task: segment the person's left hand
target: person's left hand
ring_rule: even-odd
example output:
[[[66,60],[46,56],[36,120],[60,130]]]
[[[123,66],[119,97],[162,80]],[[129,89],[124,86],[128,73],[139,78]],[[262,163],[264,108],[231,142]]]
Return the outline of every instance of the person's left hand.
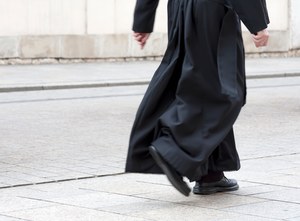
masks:
[[[252,35],[252,38],[254,43],[256,47],[260,47],[267,46],[269,38],[269,33],[267,29],[263,29],[265,30],[259,31],[256,35]]]
[[[138,42],[141,47],[141,49],[143,49],[150,35],[150,33],[142,33],[134,32],[133,37],[134,35],[135,40]]]

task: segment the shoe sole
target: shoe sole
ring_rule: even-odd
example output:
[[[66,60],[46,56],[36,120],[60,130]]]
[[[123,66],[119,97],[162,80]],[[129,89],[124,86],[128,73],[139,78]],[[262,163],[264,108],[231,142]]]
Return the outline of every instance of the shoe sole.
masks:
[[[181,182],[185,185],[181,185],[175,177],[176,176],[172,170],[166,163],[159,154],[153,146],[150,146],[149,149],[151,155],[155,161],[165,174],[170,182],[173,186],[176,189],[181,193],[186,196],[189,196],[191,190],[185,182],[183,181]]]
[[[193,192],[194,194],[203,195],[208,195],[220,192],[226,192],[235,191],[239,189],[239,185],[234,185],[236,186],[228,187],[217,187],[211,188],[213,187],[205,188],[207,187],[202,187],[201,190],[198,188],[193,188]]]

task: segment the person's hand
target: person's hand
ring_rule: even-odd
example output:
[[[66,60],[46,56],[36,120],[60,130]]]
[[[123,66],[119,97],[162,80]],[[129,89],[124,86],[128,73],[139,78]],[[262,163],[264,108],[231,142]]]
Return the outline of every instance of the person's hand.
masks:
[[[259,31],[255,36],[253,33],[252,38],[254,43],[256,47],[260,47],[267,46],[269,38],[269,33],[267,29],[263,29],[265,30]]]
[[[134,35],[135,40],[138,42],[141,47],[141,49],[143,49],[150,35],[150,33],[142,33],[134,32],[133,37]]]

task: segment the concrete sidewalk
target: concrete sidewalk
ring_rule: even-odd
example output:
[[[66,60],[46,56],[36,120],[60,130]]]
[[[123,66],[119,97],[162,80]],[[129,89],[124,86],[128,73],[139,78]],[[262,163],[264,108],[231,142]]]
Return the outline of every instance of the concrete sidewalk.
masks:
[[[169,183],[164,175],[124,174],[124,169],[129,133],[136,109],[146,86],[139,86],[28,92],[10,93],[0,93],[0,221],[7,221],[217,221],[300,221],[300,124],[299,106],[300,76],[291,78],[273,78],[248,81],[248,102],[235,126],[237,143],[241,159],[242,169],[238,172],[225,175],[238,179],[241,189],[235,192],[205,196],[192,195],[187,198],[178,193]]]
[[[25,91],[60,89],[81,88],[101,87],[112,86],[141,85],[148,84],[154,72],[158,66],[160,62],[150,61],[145,61],[141,62],[115,62],[78,64],[40,65],[6,66],[0,66],[0,92]],[[260,59],[248,59],[246,64],[247,70],[247,76],[249,79],[258,78],[267,78],[293,76],[300,76],[300,58],[262,58]]]
[[[232,221],[300,221],[300,98],[299,58],[285,60],[279,59],[247,60],[249,74],[247,103],[235,125],[235,134],[242,167],[240,171],[225,174],[239,181],[240,189],[234,192],[202,196],[192,194],[187,198],[178,193],[169,183],[164,175],[132,174],[124,174],[124,168],[130,131],[136,110],[147,85],[134,85],[147,83],[157,66],[157,62],[111,63],[95,64],[26,66],[0,66],[1,88],[13,90],[39,90],[14,93],[0,93],[0,221]],[[73,84],[79,89],[46,91],[58,86],[66,87]],[[103,87],[116,82],[136,86]],[[94,82],[98,84],[96,88],[79,88]],[[190,183],[191,188],[195,183]]]

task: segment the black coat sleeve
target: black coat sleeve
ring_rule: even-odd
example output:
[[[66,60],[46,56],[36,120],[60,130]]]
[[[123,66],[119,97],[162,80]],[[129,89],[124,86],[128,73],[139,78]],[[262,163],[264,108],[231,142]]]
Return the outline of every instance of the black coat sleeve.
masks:
[[[266,0],[228,0],[231,6],[248,29],[250,32],[254,34],[267,28],[268,24],[270,23],[267,9]]]
[[[158,5],[159,1],[160,0],[137,0],[135,8],[134,14],[133,31],[143,33],[151,33],[153,30],[154,23],[155,19],[156,9]]]

